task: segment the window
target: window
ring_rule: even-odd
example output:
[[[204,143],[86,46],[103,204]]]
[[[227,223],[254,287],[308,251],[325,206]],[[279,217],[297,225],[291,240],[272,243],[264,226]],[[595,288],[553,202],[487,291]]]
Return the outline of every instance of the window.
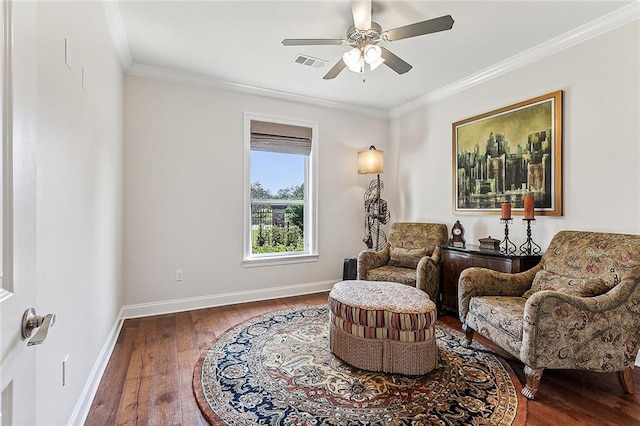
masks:
[[[244,258],[247,262],[257,264],[264,263],[314,260],[317,256],[315,237],[315,222],[314,181],[313,176],[316,126],[308,123],[293,122],[246,114],[245,119],[245,189],[246,193],[245,220],[245,243]]]

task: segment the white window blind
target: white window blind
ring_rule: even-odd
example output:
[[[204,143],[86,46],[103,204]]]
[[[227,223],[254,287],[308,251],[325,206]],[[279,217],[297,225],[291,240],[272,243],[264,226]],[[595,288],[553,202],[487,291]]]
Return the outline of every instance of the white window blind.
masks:
[[[309,155],[311,151],[312,129],[306,127],[266,122],[251,120],[251,129],[250,150],[305,155]]]

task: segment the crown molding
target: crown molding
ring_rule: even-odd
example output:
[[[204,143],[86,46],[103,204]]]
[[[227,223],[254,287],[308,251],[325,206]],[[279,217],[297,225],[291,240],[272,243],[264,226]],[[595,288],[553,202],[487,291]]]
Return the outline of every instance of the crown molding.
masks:
[[[119,6],[117,1],[109,0],[102,0],[101,2],[105,11],[107,22],[116,52],[119,58],[122,69],[125,71],[132,65],[132,57],[130,51],[128,40]]]
[[[214,79],[210,77],[192,73],[189,73],[167,68],[134,63],[125,70],[125,73],[130,75],[166,81],[220,89],[254,95],[314,105],[334,109],[338,109],[372,117],[388,119],[389,117],[387,110],[358,105],[339,102],[271,89],[258,87]]]
[[[414,110],[468,89],[474,86],[495,78],[559,52],[632,22],[640,18],[640,2],[635,2],[610,13],[561,35],[515,55],[456,82],[431,92],[414,100],[394,108],[389,111],[390,118],[396,118]]]

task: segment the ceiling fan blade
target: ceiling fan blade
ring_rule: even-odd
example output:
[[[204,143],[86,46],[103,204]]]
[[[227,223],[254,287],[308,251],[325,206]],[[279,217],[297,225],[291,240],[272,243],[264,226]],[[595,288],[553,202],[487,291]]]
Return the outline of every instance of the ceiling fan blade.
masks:
[[[371,27],[371,13],[372,9],[371,0],[351,0],[352,13],[353,17],[354,25],[356,29],[363,31],[369,30]]]
[[[436,18],[419,22],[405,26],[392,29],[386,32],[386,37],[388,41],[394,41],[427,34],[448,30],[452,28],[454,21],[450,14]]]
[[[345,41],[341,39],[284,39],[281,43],[285,46],[290,46],[311,45],[340,45]]]
[[[346,65],[342,59],[340,59],[323,77],[323,79],[327,80],[335,78],[346,66]]]
[[[399,74],[403,74],[407,72],[412,69],[412,66],[399,57],[394,54],[385,48],[381,46],[381,55],[384,60],[384,64],[388,66],[392,69]]]

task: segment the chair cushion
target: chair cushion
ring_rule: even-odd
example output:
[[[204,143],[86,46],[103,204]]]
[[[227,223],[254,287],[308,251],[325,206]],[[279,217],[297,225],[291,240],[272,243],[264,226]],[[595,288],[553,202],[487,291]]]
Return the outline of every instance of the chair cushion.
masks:
[[[416,281],[417,277],[415,268],[405,268],[386,265],[384,266],[367,271],[366,280],[373,281],[386,281],[404,284],[412,287],[416,287]]]
[[[392,266],[408,268],[416,268],[421,258],[427,256],[427,250],[423,248],[412,249],[408,249],[397,247],[391,247],[390,253],[390,257],[389,266]]]
[[[573,278],[564,276],[544,270],[540,270],[535,276],[531,288],[524,293],[523,297],[528,298],[537,291],[546,290],[551,290],[583,297],[588,297],[597,296],[605,293],[610,289],[602,279],[594,278]]]
[[[469,310],[475,314],[479,323],[478,326],[482,328],[482,321],[507,333],[518,341],[522,340],[524,308],[526,303],[526,299],[522,297],[488,296],[472,297],[469,304]]]

